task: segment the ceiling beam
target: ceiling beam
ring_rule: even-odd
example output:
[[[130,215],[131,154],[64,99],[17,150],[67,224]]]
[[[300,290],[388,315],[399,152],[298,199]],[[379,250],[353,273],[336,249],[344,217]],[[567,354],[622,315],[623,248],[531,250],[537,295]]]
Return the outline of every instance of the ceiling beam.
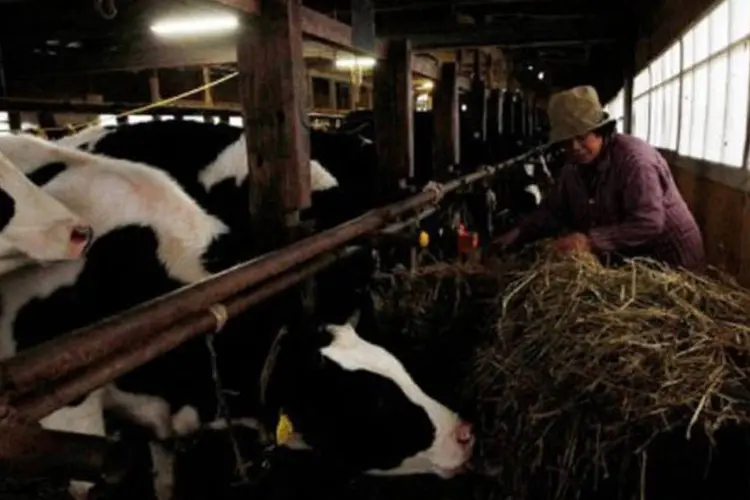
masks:
[[[615,44],[619,41],[613,37],[602,37],[590,38],[579,35],[574,36],[552,35],[532,41],[525,37],[511,37],[496,33],[490,36],[479,34],[458,34],[454,33],[442,35],[417,35],[410,38],[415,48],[422,49],[435,49],[449,47],[453,48],[458,47],[466,48],[475,47],[493,46],[505,49],[533,49],[553,47],[573,47],[586,45]]]
[[[355,48],[352,26],[336,20],[322,13],[306,7],[301,8],[301,27],[305,38],[322,42],[353,52],[383,58],[385,54],[385,46],[381,40],[375,40],[375,54],[364,54]],[[428,59],[412,56],[412,70],[416,75],[434,80],[438,78],[439,66],[436,62]],[[260,10],[260,0],[213,0],[223,5],[238,9],[251,14],[258,14]]]
[[[104,53],[98,54],[88,53],[81,58],[59,57],[46,57],[43,63],[27,59],[20,64],[29,63],[25,66],[12,68],[12,76],[19,78],[36,78],[43,76],[89,74],[123,71],[140,71],[157,68],[170,68],[212,66],[226,64],[233,64],[237,62],[236,36],[213,39],[210,43],[156,44],[143,41],[129,46],[127,51],[111,54]],[[436,79],[439,70],[438,63],[430,58],[412,55],[412,70],[416,76],[432,79]],[[308,51],[308,56],[319,56],[320,52],[313,49]],[[462,88],[468,88],[469,82],[461,79]]]
[[[462,25],[453,21],[431,22],[427,20],[420,22],[408,15],[409,19],[397,19],[391,23],[378,25],[378,35],[382,38],[410,38],[415,49],[457,48],[461,47],[494,46],[510,48],[559,46],[592,43],[608,43],[616,40],[621,29],[616,20],[588,19],[584,21],[561,23],[535,22],[519,23],[507,22],[489,25]]]

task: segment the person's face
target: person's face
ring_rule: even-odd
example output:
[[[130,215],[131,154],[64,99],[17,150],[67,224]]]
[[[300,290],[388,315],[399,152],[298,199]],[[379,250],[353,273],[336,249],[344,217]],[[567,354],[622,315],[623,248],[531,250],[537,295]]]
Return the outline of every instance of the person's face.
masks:
[[[601,151],[603,143],[603,138],[597,134],[592,132],[584,135],[577,136],[567,142],[564,146],[568,161],[577,164],[585,165],[593,162],[599,155]]]

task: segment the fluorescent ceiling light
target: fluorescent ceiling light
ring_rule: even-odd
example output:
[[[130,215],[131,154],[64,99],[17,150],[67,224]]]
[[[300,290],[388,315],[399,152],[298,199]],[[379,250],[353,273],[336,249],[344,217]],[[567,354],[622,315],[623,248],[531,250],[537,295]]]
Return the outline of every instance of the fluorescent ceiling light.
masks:
[[[344,68],[348,69],[356,67],[363,68],[371,68],[375,66],[376,62],[375,58],[369,57],[351,57],[347,58],[340,58],[336,59],[335,64],[337,68]]]
[[[229,15],[218,16],[199,18],[187,18],[169,19],[155,23],[151,27],[151,31],[160,36],[189,35],[196,35],[221,32],[227,32],[232,31],[239,26],[239,22],[236,17]]]

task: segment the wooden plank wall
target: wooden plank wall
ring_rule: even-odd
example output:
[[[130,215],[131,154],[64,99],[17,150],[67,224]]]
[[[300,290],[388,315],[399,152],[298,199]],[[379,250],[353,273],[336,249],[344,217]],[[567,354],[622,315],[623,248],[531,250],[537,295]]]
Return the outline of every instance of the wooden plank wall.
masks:
[[[750,287],[750,200],[747,193],[742,190],[728,186],[727,184],[710,179],[683,165],[688,160],[662,152],[669,162],[678,187],[700,227],[703,234],[707,257],[710,264],[722,269],[736,277],[743,286]]]

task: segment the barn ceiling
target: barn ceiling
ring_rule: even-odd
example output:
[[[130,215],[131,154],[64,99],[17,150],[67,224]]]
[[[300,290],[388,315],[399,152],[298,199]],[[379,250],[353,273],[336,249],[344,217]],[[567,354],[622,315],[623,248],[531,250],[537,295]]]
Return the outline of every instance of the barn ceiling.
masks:
[[[596,84],[604,94],[615,93],[622,82],[622,69],[629,62],[622,54],[632,54],[633,13],[640,7],[634,0],[449,0],[373,0],[377,35],[382,38],[410,38],[416,51],[427,53],[465,48],[499,48],[510,63],[508,69],[523,86],[544,93],[552,89],[586,82]],[[152,52],[153,45],[144,45],[150,22],[171,12],[209,12],[220,8],[218,2],[201,0],[0,0],[0,45],[8,71],[24,75],[61,71],[67,68],[76,73],[91,65],[116,66],[126,59],[136,61],[141,54],[147,60],[162,63]],[[351,23],[351,0],[302,0],[305,5],[345,22]],[[229,40],[215,40],[209,45],[187,45],[205,54],[206,60],[221,59],[232,46]]]
[[[376,18],[376,32],[379,37],[410,37],[416,50],[467,47],[498,47],[513,62],[512,73],[523,85],[544,93],[552,89],[584,83],[596,84],[604,94],[615,93],[623,80],[622,69],[628,63],[623,56],[632,52],[635,13],[650,3],[639,0],[373,0]],[[350,0],[302,0],[306,5],[346,22],[351,22]]]

